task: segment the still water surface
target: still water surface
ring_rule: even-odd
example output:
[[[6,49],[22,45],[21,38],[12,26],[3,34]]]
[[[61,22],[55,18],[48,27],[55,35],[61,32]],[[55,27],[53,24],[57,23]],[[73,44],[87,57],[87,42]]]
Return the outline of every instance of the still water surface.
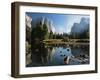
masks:
[[[67,46],[41,46],[34,48],[34,52],[32,52],[30,59],[31,59],[31,63],[25,66],[27,66],[27,67],[42,66],[50,66],[65,65],[76,65],[85,64],[89,64],[89,46],[87,45],[83,46],[78,46],[80,47],[76,46],[75,47]]]

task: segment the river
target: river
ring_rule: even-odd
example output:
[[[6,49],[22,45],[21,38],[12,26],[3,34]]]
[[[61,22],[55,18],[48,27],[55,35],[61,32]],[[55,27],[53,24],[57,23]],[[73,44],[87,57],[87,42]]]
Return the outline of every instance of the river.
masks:
[[[82,46],[84,45],[78,46],[68,46],[64,45],[54,46],[46,45],[42,45],[40,46],[35,46],[33,50],[32,48],[33,51],[30,58],[31,59],[31,63],[26,65],[26,67],[30,67],[41,66],[56,66],[61,65],[59,66],[64,65],[82,65],[89,64],[89,45],[86,45]]]

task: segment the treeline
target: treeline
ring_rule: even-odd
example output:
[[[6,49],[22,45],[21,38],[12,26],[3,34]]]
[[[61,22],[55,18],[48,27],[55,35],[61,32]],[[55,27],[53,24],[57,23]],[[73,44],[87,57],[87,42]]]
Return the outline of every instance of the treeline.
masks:
[[[89,29],[86,30],[80,33],[72,33],[70,34],[70,38],[77,39],[89,39]]]
[[[48,28],[46,24],[42,24],[42,22],[40,22],[36,23],[36,26],[34,26],[32,25],[31,38],[34,39],[36,38],[41,40],[48,39],[50,34],[48,31]]]

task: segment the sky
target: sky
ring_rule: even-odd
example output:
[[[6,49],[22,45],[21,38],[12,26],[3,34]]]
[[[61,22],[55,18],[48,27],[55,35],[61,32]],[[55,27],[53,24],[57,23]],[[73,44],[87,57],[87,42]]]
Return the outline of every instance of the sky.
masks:
[[[45,17],[52,21],[54,26],[55,32],[58,33],[62,34],[63,33],[70,33],[72,27],[74,23],[80,23],[82,17],[83,18],[89,18],[89,15],[85,15],[79,14],[81,15],[77,14],[60,14],[56,13],[58,14],[48,13],[36,13],[30,12],[26,12],[27,15],[31,17],[33,21],[39,19],[37,18]]]

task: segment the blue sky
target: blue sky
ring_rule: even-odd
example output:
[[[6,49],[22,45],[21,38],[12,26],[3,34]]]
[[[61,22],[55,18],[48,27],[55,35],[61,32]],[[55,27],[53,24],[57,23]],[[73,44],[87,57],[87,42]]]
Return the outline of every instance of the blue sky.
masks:
[[[85,17],[83,18],[89,18],[89,15],[85,15],[73,14],[60,14],[46,13],[35,13],[31,12],[27,12],[25,13],[33,19],[31,20],[36,20],[41,17],[45,17],[50,19],[48,20],[51,20],[53,23],[55,28],[55,32],[58,33],[64,33],[62,32],[70,33],[71,29],[71,27],[72,27],[74,23],[80,23],[81,18]]]

